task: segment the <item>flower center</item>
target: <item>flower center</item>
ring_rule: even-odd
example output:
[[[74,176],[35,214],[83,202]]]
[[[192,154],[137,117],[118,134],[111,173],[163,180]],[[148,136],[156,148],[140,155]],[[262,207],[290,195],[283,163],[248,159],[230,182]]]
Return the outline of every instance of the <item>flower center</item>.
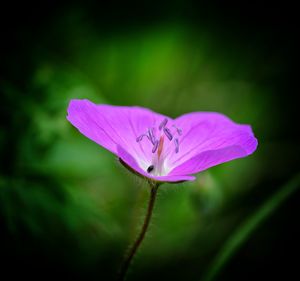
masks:
[[[172,130],[167,127],[168,119],[166,118],[158,125],[158,129],[153,127],[149,128],[146,133],[144,133],[135,139],[137,142],[141,142],[144,137],[151,142],[152,146],[152,152],[153,156],[151,161],[151,165],[147,167],[147,172],[156,175],[166,175],[166,167],[164,166],[164,162],[170,150],[168,151],[165,150],[165,136],[169,141],[169,142],[173,141],[175,149],[175,153],[179,153],[179,143],[178,136],[181,136],[182,130],[174,125],[172,126]]]

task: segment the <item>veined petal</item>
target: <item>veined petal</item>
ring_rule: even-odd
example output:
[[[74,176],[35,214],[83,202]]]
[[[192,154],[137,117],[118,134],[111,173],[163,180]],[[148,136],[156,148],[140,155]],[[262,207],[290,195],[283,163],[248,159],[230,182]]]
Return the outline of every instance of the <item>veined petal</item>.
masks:
[[[244,157],[248,155],[246,151],[239,146],[230,146],[221,149],[205,151],[199,154],[188,160],[171,171],[169,175],[194,174],[200,172],[209,168],[228,161],[239,158]]]
[[[133,156],[141,167],[146,167],[152,159],[152,145],[150,141],[137,142],[136,138],[145,132],[148,128],[160,123],[166,117],[148,109],[140,107],[113,106],[107,105],[97,105],[87,100],[72,100],[69,105],[67,119],[84,135],[118,156],[117,145],[121,146]]]
[[[216,161],[218,164],[237,158],[246,156],[254,152],[257,146],[257,141],[253,134],[251,127],[248,125],[243,125],[237,124],[222,114],[209,112],[197,112],[184,115],[174,120],[174,122],[178,127],[182,128],[183,134],[180,140],[180,154],[172,153],[168,160],[168,165],[174,170],[179,171],[178,167],[182,165],[182,164],[206,151],[218,151],[216,150],[226,151],[226,148],[233,147],[239,147],[240,149],[239,155],[232,158],[225,156],[223,161]],[[234,151],[234,156],[236,153],[236,148]]]
[[[125,149],[118,145],[117,149],[119,158],[124,162],[137,173],[141,176],[144,177],[152,179],[156,181],[163,182],[174,182],[191,181],[195,180],[195,177],[193,176],[181,174],[182,175],[176,175],[158,176],[154,176],[150,174],[152,173],[148,173],[142,169],[141,168],[131,154],[126,151]]]
[[[254,135],[250,126],[237,124],[222,114],[216,113],[202,112],[204,113],[192,113],[184,115],[176,119],[175,121],[182,129],[183,127],[184,135],[181,140],[181,151],[180,155],[173,154],[171,155],[169,164],[172,168],[170,175],[192,174],[197,173],[213,166],[238,158],[244,157],[252,153],[256,150],[258,142]]]

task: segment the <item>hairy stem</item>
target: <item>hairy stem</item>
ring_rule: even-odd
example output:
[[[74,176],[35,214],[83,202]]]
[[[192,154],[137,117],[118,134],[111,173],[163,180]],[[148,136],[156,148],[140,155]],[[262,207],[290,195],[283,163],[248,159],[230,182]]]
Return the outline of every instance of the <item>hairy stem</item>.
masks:
[[[148,229],[149,223],[151,219],[154,205],[158,188],[158,184],[151,184],[150,182],[151,190],[150,198],[149,198],[147,211],[141,230],[137,238],[131,247],[127,255],[123,261],[122,265],[117,278],[118,281],[122,281],[125,280],[126,274],[133,258],[137,252],[145,236]]]

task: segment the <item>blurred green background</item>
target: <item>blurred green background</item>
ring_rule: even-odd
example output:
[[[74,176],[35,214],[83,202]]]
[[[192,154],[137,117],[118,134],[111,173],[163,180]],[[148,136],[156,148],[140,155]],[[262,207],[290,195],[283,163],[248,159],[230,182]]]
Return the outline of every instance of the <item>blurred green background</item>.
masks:
[[[115,274],[129,243],[133,241],[142,222],[149,193],[147,186],[124,169],[114,156],[83,136],[66,121],[66,108],[71,98],[86,98],[96,103],[119,105],[141,105],[172,117],[193,111],[215,111],[224,113],[237,122],[251,124],[259,142],[258,150],[251,156],[215,167],[198,175],[195,182],[161,186],[150,231],[129,272],[128,280],[268,280],[276,275],[288,281],[297,274],[297,261],[292,254],[299,254],[299,189],[299,178],[286,185],[299,171],[300,164],[298,82],[296,75],[297,37],[295,11],[288,3],[267,5],[253,2],[229,3],[185,1],[101,2],[87,0],[83,1],[47,1],[6,6],[2,9],[1,28],[0,123],[1,164],[0,179],[0,270],[12,277],[20,275],[36,280],[59,278],[77,278],[81,280],[113,280]]]

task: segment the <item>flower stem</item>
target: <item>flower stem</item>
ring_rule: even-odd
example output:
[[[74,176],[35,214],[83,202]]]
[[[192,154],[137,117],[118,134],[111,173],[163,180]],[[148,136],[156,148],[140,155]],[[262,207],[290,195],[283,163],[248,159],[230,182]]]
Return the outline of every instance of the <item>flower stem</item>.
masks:
[[[143,223],[142,228],[137,238],[131,247],[122,264],[117,279],[117,281],[121,281],[125,280],[126,275],[130,265],[133,258],[137,252],[145,236],[148,229],[149,223],[151,219],[154,205],[158,188],[159,185],[157,184],[150,183],[151,188],[151,192],[148,204],[147,212]]]

